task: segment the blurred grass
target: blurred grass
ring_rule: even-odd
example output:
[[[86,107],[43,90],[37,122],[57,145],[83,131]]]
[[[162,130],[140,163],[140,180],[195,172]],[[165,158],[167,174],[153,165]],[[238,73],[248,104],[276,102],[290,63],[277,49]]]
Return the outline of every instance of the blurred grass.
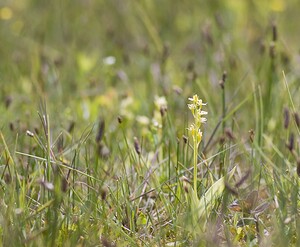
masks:
[[[299,163],[299,127],[294,119],[295,114],[299,114],[299,61],[298,4],[297,0],[247,1],[203,1],[155,0],[149,1],[127,0],[95,1],[91,0],[41,1],[4,0],[0,4],[0,84],[1,143],[0,148],[1,200],[0,227],[2,245],[6,246],[13,241],[16,246],[75,246],[114,246],[152,246],[249,245],[268,245],[269,239],[278,246],[299,244],[299,198],[297,170]],[[217,197],[207,206],[206,219],[209,225],[201,232],[193,231],[197,212],[188,212],[193,200],[187,180],[191,178],[192,148],[182,138],[191,119],[186,105],[188,97],[196,93],[207,103],[208,122],[205,126],[199,170],[198,193],[200,199],[223,176],[236,166],[234,181],[226,181],[222,199]],[[260,217],[257,224],[238,227],[237,223],[244,215],[228,211],[228,204],[236,197],[242,198],[252,190],[260,190],[261,200],[267,200],[271,206]],[[224,71],[228,72],[223,95],[219,84]],[[289,124],[285,128],[283,113],[288,108]],[[235,186],[248,171],[250,176],[239,186]],[[139,141],[140,149],[139,153],[134,138]],[[215,231],[215,238],[209,235],[210,231]],[[248,136],[252,128],[253,140]]]

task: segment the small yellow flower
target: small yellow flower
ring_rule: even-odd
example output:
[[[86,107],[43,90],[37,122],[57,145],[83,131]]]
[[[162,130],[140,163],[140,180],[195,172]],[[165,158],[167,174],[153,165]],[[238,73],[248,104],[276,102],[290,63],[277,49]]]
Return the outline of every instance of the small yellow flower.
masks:
[[[200,129],[199,129],[197,133],[196,139],[197,138],[196,140],[198,145],[199,145],[202,139],[202,133]]]
[[[206,105],[208,103],[203,103],[203,102],[202,100],[198,98],[198,95],[194,95],[192,98],[188,98],[188,100],[192,102],[193,105],[198,106],[201,110],[202,106],[202,105]]]
[[[188,98],[188,100],[192,101],[194,103],[198,102],[199,98],[198,100],[198,95],[194,95],[192,98]]]
[[[196,109],[196,105],[194,104],[188,104],[188,108],[191,110],[192,110]]]
[[[203,111],[202,110],[198,113],[201,115],[207,115],[208,113],[209,112]]]
[[[206,123],[207,119],[202,117],[199,118],[198,116],[198,118],[201,124],[202,123]]]
[[[194,124],[190,124],[192,125],[188,128],[187,129],[191,134],[193,137],[195,135],[196,131],[195,125]]]

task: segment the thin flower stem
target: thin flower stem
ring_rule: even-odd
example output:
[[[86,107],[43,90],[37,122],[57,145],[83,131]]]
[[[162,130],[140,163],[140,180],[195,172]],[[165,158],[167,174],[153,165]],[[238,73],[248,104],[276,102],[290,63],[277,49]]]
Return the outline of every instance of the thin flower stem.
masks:
[[[194,191],[197,192],[197,157],[198,153],[197,142],[196,138],[194,136],[194,148],[193,146],[194,150],[193,149],[194,153],[193,151],[194,158],[193,156],[194,164],[194,173],[193,177],[194,187]]]

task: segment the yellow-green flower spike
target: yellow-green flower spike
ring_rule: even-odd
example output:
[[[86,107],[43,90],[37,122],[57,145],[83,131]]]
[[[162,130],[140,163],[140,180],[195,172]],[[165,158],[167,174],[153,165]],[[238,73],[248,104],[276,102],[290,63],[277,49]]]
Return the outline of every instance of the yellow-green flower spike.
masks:
[[[197,94],[196,94],[191,98],[187,98],[190,102],[190,104],[188,104],[188,107],[191,111],[193,115],[194,119],[194,123],[192,123],[188,129],[188,130],[191,135],[193,139],[194,157],[194,179],[193,177],[194,183],[194,190],[196,193],[197,187],[197,167],[198,147],[202,140],[202,136],[203,134],[201,130],[201,124],[206,122],[207,120],[204,116],[208,114],[208,112],[202,110],[202,106],[207,104],[203,102],[201,98],[200,100]]]

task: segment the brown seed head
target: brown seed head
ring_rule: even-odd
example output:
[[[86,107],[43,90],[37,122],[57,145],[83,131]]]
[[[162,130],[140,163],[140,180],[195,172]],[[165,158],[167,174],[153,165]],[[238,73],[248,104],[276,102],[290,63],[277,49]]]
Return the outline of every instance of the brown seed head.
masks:
[[[141,153],[141,148],[138,140],[137,137],[134,137],[134,147],[137,154],[140,155]]]
[[[161,105],[160,110],[161,117],[164,117],[167,111],[167,106],[162,106]]]
[[[16,130],[15,129],[14,124],[15,123],[11,122],[9,124],[9,129],[12,131]]]
[[[222,89],[224,89],[226,80],[227,78],[227,73],[228,72],[224,71],[222,77],[223,78],[219,81],[219,85],[220,85]]]
[[[71,121],[68,128],[68,132],[71,133],[73,132],[75,126],[75,122],[73,121]]]
[[[188,140],[188,137],[184,135],[183,134],[182,138],[184,142],[184,144],[187,144]]]
[[[234,137],[232,130],[228,128],[226,128],[225,131],[226,136],[231,140],[234,140],[235,139],[235,135]]]
[[[34,135],[31,131],[27,130],[26,133],[26,135],[30,137],[34,137]]]
[[[249,138],[251,142],[252,144],[254,140],[255,133],[253,129],[250,129],[249,132]]]
[[[105,127],[105,123],[103,119],[100,119],[98,127],[98,130],[96,138],[96,142],[99,143],[100,143],[103,138],[104,134]]]
[[[292,152],[294,149],[294,134],[292,133],[291,132],[288,143],[286,143],[286,147]]]
[[[269,48],[269,54],[271,59],[274,59],[276,54],[275,43],[273,42],[271,42]]]
[[[108,191],[106,187],[103,187],[102,189],[101,187],[100,194],[102,200],[106,200],[107,195]]]
[[[223,145],[225,143],[226,139],[224,135],[222,135],[219,139],[220,146],[221,145]]]
[[[119,117],[117,119],[119,124],[121,124],[123,120],[121,116],[117,116]]]
[[[294,115],[295,122],[298,128],[300,128],[300,117],[298,113],[296,112],[292,115]]]
[[[290,119],[289,109],[286,107],[284,107],[283,115],[284,117],[284,128],[287,129],[289,125]]]

